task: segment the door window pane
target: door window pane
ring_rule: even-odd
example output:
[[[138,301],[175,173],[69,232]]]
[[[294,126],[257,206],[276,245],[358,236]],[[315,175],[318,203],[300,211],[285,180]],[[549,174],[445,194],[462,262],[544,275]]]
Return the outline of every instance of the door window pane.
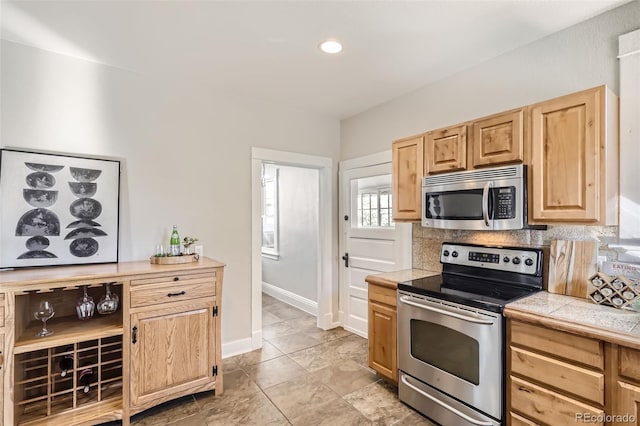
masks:
[[[377,176],[357,179],[357,184],[352,187],[358,189],[354,195],[356,199],[354,206],[356,210],[355,214],[357,221],[353,225],[360,228],[394,227],[392,211],[391,175]]]

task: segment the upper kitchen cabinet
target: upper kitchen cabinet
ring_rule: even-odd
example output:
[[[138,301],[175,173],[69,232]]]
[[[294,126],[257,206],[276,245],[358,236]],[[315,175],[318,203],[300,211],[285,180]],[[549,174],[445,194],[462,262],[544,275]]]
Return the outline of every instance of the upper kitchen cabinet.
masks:
[[[524,111],[523,108],[505,112],[474,121],[472,125],[472,142],[469,147],[472,152],[472,164],[474,168],[479,167],[499,165],[510,163],[522,163],[524,159]]]
[[[426,148],[424,154],[425,174],[431,174],[464,170],[467,168],[467,125],[457,125],[433,131],[426,133]]]
[[[531,126],[529,182],[529,222],[538,224],[577,223],[600,225],[617,225],[618,159],[618,98],[604,86],[600,86],[540,103],[530,107]]]
[[[421,184],[424,168],[423,162],[424,154],[424,139],[423,135],[418,135],[393,142],[392,146],[393,186],[393,216],[395,221],[419,221],[421,218]]]

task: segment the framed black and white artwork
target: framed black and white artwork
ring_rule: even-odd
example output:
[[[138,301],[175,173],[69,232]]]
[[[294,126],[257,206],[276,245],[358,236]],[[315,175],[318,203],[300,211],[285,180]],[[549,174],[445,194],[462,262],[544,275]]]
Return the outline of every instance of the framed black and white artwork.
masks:
[[[10,268],[57,265],[69,265],[118,262],[118,250],[120,161],[1,149],[0,154],[0,268]]]

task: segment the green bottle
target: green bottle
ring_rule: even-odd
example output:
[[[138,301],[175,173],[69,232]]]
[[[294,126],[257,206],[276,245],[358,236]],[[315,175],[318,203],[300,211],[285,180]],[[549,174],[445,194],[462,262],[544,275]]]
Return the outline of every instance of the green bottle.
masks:
[[[177,226],[175,225],[174,224],[170,239],[170,252],[172,256],[176,256],[180,255],[180,238],[177,230]]]

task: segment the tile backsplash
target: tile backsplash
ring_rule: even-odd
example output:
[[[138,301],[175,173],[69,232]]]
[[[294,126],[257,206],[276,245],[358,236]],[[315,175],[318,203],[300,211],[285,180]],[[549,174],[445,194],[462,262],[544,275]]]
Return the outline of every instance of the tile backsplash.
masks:
[[[419,224],[415,223],[412,230],[412,268],[440,271],[441,267],[439,260],[440,247],[443,242],[461,242],[494,245],[525,246],[544,248],[548,248],[552,240],[558,239],[581,240],[597,240],[599,244],[599,255],[607,255],[607,260],[617,260],[617,253],[609,248],[608,244],[616,243],[618,239],[618,226],[549,226],[547,230],[488,231],[467,231],[424,228]]]

